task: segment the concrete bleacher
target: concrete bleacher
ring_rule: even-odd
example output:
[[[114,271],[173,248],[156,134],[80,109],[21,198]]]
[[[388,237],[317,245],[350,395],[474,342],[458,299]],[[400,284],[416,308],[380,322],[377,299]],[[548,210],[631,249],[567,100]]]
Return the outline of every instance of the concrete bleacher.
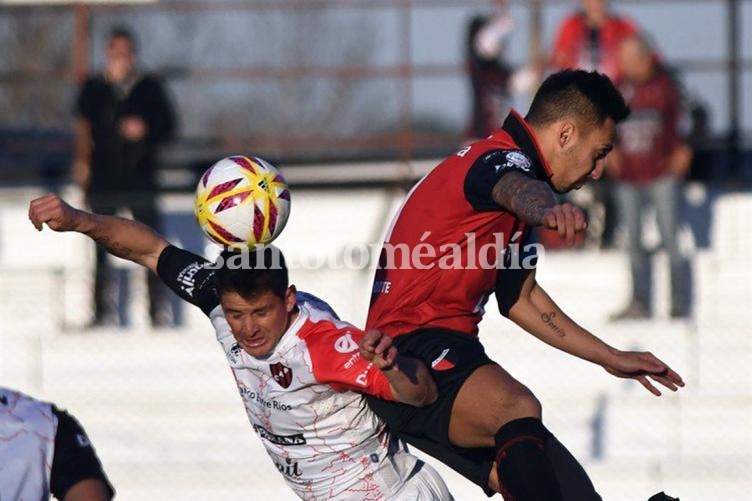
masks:
[[[539,281],[570,315],[607,342],[622,349],[651,350],[684,376],[688,386],[677,393],[655,398],[635,382],[614,379],[598,367],[551,349],[496,314],[491,300],[480,334],[491,356],[532,389],[543,403],[545,423],[583,463],[606,500],[643,500],[661,489],[687,500],[747,500],[752,487],[748,473],[752,467],[752,339],[748,334],[748,299],[752,290],[752,268],[745,258],[752,236],[752,194],[720,196],[713,205],[712,246],[693,255],[697,311],[691,321],[672,321],[667,318],[667,280],[663,256],[657,255],[657,316],[654,320],[609,324],[606,317],[626,301],[628,289],[626,256],[616,251],[548,252],[539,272]],[[232,379],[206,319],[195,309],[186,310],[186,324],[178,329],[151,330],[147,325],[144,281],[133,279],[131,328],[82,331],[88,316],[93,247],[81,235],[37,233],[26,219],[26,203],[39,192],[13,190],[0,196],[0,385],[14,387],[70,408],[84,423],[122,499],[292,499],[248,424]],[[298,287],[326,298],[342,317],[362,326],[367,311],[371,270],[305,269],[317,255],[340,254],[344,245],[378,243],[404,192],[373,189],[340,191],[298,191],[293,194],[293,212],[287,228],[277,242],[295,268],[290,274]],[[458,500],[485,499],[481,491],[438,464]],[[172,197],[163,204],[168,216],[190,210],[190,197]],[[128,268],[137,277],[144,272]]]

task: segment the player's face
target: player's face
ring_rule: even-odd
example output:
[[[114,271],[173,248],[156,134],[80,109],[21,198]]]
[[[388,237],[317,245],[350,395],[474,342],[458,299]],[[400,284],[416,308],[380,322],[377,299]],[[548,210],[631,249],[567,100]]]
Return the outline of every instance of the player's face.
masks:
[[[557,191],[563,193],[579,188],[589,181],[599,179],[605,170],[606,156],[612,150],[615,133],[615,123],[610,117],[600,126],[585,130],[572,124],[563,127],[559,132],[559,150],[552,164],[555,175],[550,179]]]
[[[220,300],[226,319],[238,344],[250,355],[257,358],[262,358],[270,354],[288,328],[293,318],[293,314],[296,310],[296,293],[293,285],[287,289],[284,299],[269,291],[248,299],[233,291],[228,291],[223,293]]]

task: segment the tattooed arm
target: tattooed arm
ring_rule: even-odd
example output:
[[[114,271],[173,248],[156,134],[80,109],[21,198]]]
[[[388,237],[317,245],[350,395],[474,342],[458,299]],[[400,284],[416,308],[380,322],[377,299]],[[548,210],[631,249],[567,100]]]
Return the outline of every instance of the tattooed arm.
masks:
[[[40,232],[45,224],[53,230],[59,232],[74,231],[88,236],[102,246],[112,255],[135,262],[155,272],[160,254],[169,244],[166,240],[149,227],[135,221],[113,216],[98,215],[73,208],[53,193],[31,201],[29,208],[29,219]]]
[[[601,366],[608,372],[616,377],[637,379],[646,389],[657,395],[661,395],[648,378],[660,383],[673,391],[684,384],[681,377],[655,356],[648,352],[625,352],[610,346],[582,327],[566,315],[535,280],[535,271],[527,277],[518,300],[509,310],[509,318],[525,330],[544,342],[565,352]]]
[[[542,225],[545,213],[558,203],[552,190],[545,182],[537,180],[518,172],[509,172],[498,180],[493,189],[492,195],[495,201],[500,205],[516,215],[527,224],[536,225]]]
[[[566,239],[568,243],[573,244],[575,239],[575,234],[584,231],[587,226],[584,214],[581,209],[569,203],[559,204],[553,192],[547,183],[532,178],[519,172],[509,172],[498,180],[494,186],[492,195],[496,203],[510,212],[526,223],[532,225],[541,225],[549,229],[557,230],[560,236]]]

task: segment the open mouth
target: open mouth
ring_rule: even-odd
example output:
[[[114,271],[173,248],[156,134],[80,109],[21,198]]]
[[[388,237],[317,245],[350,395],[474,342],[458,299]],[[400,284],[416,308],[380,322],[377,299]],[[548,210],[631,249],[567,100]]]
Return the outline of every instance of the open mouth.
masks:
[[[256,348],[262,346],[265,342],[265,338],[263,337],[254,337],[252,338],[243,340],[243,345],[244,343],[245,347],[252,348]]]

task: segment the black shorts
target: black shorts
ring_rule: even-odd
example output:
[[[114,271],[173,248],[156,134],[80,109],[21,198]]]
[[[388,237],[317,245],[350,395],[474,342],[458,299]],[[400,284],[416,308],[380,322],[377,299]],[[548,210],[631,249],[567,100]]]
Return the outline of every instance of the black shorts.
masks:
[[[438,389],[438,400],[429,406],[417,407],[367,396],[369,406],[389,427],[394,435],[441,461],[482,488],[489,496],[495,494],[488,489],[488,479],[495,457],[495,448],[461,448],[450,444],[448,433],[452,409],[456,397],[465,381],[478,367],[494,363],[487,355],[478,338],[467,334],[440,328],[425,328],[396,338],[394,344],[402,355],[414,357],[423,360],[435,379]]]

